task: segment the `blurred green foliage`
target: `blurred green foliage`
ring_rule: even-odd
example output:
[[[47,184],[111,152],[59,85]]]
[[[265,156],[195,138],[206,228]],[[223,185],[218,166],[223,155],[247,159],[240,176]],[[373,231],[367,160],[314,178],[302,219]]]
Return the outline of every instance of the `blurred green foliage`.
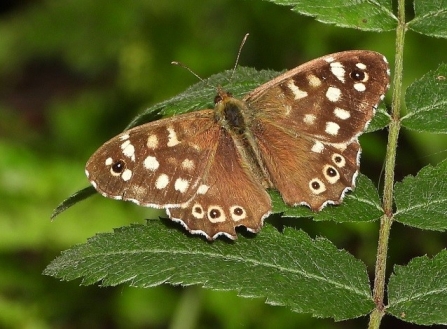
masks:
[[[121,131],[133,117],[143,109],[178,93],[195,82],[196,78],[184,70],[170,64],[172,60],[182,61],[203,77],[231,68],[244,33],[251,33],[241,55],[240,65],[266,69],[283,70],[328,53],[350,49],[371,49],[385,54],[393,66],[394,33],[368,33],[325,25],[267,2],[231,0],[171,0],[97,1],[42,0],[6,2],[0,8],[0,328],[187,328],[189,323],[198,328],[348,328],[365,327],[367,319],[338,324],[328,320],[317,320],[279,307],[267,306],[262,301],[238,298],[234,292],[218,292],[199,289],[164,286],[147,289],[137,289],[124,286],[112,288],[84,287],[77,282],[62,282],[40,275],[46,265],[63,250],[99,232],[158,216],[156,211],[95,196],[62,214],[53,223],[48,219],[54,207],[65,198],[88,184],[83,168],[86,160],[99,145]],[[378,223],[340,225],[335,223],[285,220],[283,224],[303,227],[311,236],[322,235],[364,260],[373,271]],[[447,142],[445,136],[403,132],[397,164],[397,179],[417,172],[425,163],[435,163],[446,156]],[[406,39],[404,86],[447,59],[446,42],[409,32]],[[390,246],[390,262],[403,264],[412,257],[437,252],[446,246],[440,233],[425,232],[394,225]],[[362,171],[379,184],[387,133],[383,131],[363,136],[361,141],[363,146]],[[392,320],[386,320],[382,327],[393,326]]]

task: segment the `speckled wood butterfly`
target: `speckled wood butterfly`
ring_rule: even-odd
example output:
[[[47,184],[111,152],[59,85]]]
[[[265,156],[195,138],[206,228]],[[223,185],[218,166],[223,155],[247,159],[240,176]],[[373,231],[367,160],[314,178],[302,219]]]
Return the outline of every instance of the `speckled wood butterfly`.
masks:
[[[230,93],[219,89],[215,101],[215,107],[159,120],[139,126],[124,132],[108,141],[95,152],[86,165],[86,173],[92,185],[103,195],[110,198],[132,201],[140,205],[165,209],[170,218],[183,224],[190,232],[203,234],[210,240],[222,234],[232,239],[236,238],[235,227],[243,225],[250,231],[259,232],[265,218],[271,213],[272,205],[266,189],[271,188],[278,190],[287,205],[305,205],[317,212],[328,204],[339,204],[345,193],[354,187],[359,168],[360,146],[357,137],[363,132],[373,116],[378,103],[383,97],[388,87],[390,71],[383,55],[370,51],[355,50],[337,53],[313,60],[295,68],[260,86],[240,100],[232,97]]]

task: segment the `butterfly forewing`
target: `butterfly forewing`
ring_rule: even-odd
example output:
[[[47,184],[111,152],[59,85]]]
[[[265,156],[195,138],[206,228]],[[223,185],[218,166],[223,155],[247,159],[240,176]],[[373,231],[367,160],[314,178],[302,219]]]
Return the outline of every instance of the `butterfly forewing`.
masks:
[[[211,110],[204,110],[190,114],[181,115],[136,127],[119,135],[103,145],[95,152],[88,162],[86,168],[87,176],[96,189],[105,196],[117,199],[129,200],[141,205],[159,208],[171,206],[179,206],[192,198],[200,187],[200,180],[209,164],[210,158],[215,152],[216,146],[214,142],[219,132],[219,127],[216,127],[213,118],[215,113]]]
[[[249,107],[253,108],[257,119],[277,126],[293,134],[308,135],[321,141],[332,143],[345,143],[357,137],[365,128],[374,115],[376,107],[388,88],[389,70],[383,55],[369,51],[349,51],[326,56],[309,62],[289,71],[255,90],[244,98]]]

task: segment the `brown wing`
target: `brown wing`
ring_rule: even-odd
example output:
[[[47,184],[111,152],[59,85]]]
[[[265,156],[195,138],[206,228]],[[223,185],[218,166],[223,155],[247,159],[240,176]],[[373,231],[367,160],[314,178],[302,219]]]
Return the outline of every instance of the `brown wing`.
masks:
[[[369,51],[349,51],[329,55],[309,62],[285,73],[277,78],[259,87],[244,98],[249,107],[253,108],[257,119],[277,126],[292,134],[304,135],[327,143],[345,143],[355,139],[365,128],[374,115],[376,107],[388,88],[389,72],[387,63],[383,55]]]
[[[274,125],[264,124],[256,127],[255,134],[259,148],[275,187],[281,194],[285,202],[290,205],[307,205],[313,210],[321,210],[327,203],[336,204],[340,202],[346,191],[353,188],[359,167],[360,147],[359,143],[355,140],[345,144],[327,144],[298,135],[292,135],[285,132]]]
[[[285,202],[292,205],[299,204],[308,204],[312,210],[320,210],[328,203],[339,203],[347,190],[353,188],[359,167],[360,147],[357,138],[363,131],[373,116],[377,105],[388,88],[389,68],[382,54],[366,51],[349,51],[326,56],[312,61],[289,71],[255,90],[244,98],[247,104],[255,113],[251,129],[274,186],[279,190]]]
[[[169,217],[184,224],[192,233],[201,233],[210,239],[222,234],[234,239],[236,236],[235,227],[242,225],[255,232],[261,228],[263,220],[271,211],[271,204],[269,196],[251,170],[249,163],[245,163],[234,143],[228,132],[214,121],[214,111],[204,110],[161,120],[134,128],[119,135],[100,147],[87,162],[86,173],[93,186],[103,195],[111,198],[132,201],[140,205],[167,209]]]
[[[107,197],[132,201],[141,205],[162,208],[181,205],[191,199],[197,191],[201,178],[205,172],[208,160],[215,152],[215,130],[211,129],[215,124],[213,110],[204,110],[157,121],[136,127],[117,136],[106,143],[97,150],[88,161],[86,167],[86,173],[93,186],[102,194]]]
[[[167,209],[169,217],[182,223],[193,233],[202,233],[209,239],[213,239],[222,234],[232,239],[236,238],[235,227],[243,225],[253,232],[257,232],[261,229],[264,219],[271,212],[271,200],[264,188],[256,178],[248,165],[242,158],[228,132],[223,129],[219,129],[219,136],[216,152],[210,160],[210,167],[200,180],[200,185],[195,196],[187,203],[178,208]]]

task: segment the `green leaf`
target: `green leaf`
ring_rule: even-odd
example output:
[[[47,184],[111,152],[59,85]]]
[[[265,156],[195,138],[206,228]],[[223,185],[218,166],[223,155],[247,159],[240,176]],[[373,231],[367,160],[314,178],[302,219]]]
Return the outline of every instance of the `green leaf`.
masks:
[[[434,71],[430,71],[421,78],[408,87],[405,97],[408,114],[402,118],[402,125],[410,129],[421,132],[442,133],[447,133],[447,64],[442,64]]]
[[[424,229],[443,231],[447,229],[447,160],[444,160],[435,167],[429,166],[424,167],[416,176],[408,176],[401,182],[396,183],[395,188],[395,201],[397,209],[394,219],[404,224]]]
[[[360,222],[373,221],[379,219],[383,214],[379,197],[378,192],[371,180],[361,173],[357,179],[355,191],[348,193],[341,204],[336,206],[328,206],[320,212],[312,212],[309,208],[304,206],[298,207],[290,207],[284,204],[278,192],[270,193],[273,204],[273,213],[280,212],[287,217],[312,217],[317,221],[331,220],[337,222]]]
[[[367,132],[367,133],[382,129],[388,125],[390,121],[390,116],[386,110],[385,106],[382,102],[376,111],[376,113],[374,117],[368,126],[365,132]]]
[[[203,81],[195,84],[176,96],[166,101],[157,104],[146,109],[143,113],[139,115],[127,126],[125,130],[154,120],[154,115],[171,116],[198,110],[207,109],[213,109],[214,105],[213,101],[219,86],[226,91],[231,92],[234,97],[241,98],[246,94],[253,90],[260,85],[278,76],[281,72],[266,70],[258,71],[252,68],[242,67],[238,67],[234,74],[232,70],[225,71],[214,75]]]
[[[416,32],[430,36],[442,38],[447,38],[447,0],[431,0],[429,1],[414,1],[414,5],[415,15],[414,19],[407,24],[408,28]]]
[[[367,31],[375,31],[379,32],[392,30],[396,28],[397,20],[392,11],[392,4],[390,0],[321,0],[317,1],[313,0],[266,0],[276,4],[281,5],[293,6],[292,10],[301,14],[314,17],[319,21],[324,23],[333,24],[337,26],[357,29]]]
[[[96,193],[96,191],[93,186],[89,186],[85,188],[76,192],[66,199],[55,208],[51,216],[51,219],[53,219],[61,213],[77,203],[83,200],[88,198]]]
[[[286,228],[282,234],[268,224],[254,239],[243,238],[231,243],[226,240],[218,240],[209,244],[198,238],[188,238],[176,230],[168,228],[159,221],[149,221],[146,225],[134,225],[117,229],[112,233],[97,235],[84,244],[76,246],[64,252],[45,269],[44,273],[67,281],[83,277],[82,284],[87,285],[100,281],[103,286],[115,285],[126,283],[138,287],[151,287],[166,283],[185,286],[198,284],[206,288],[218,290],[236,290],[240,296],[253,298],[258,297],[265,298],[267,303],[275,305],[284,305],[297,312],[310,313],[317,317],[333,317],[336,321],[360,316],[370,312],[374,307],[365,265],[345,251],[339,250],[329,241],[323,238],[312,239],[304,232]]]
[[[443,250],[431,259],[425,256],[412,259],[407,266],[395,266],[394,271],[390,278],[388,286],[388,292],[389,304],[386,312],[405,321],[422,325],[447,324],[447,251]]]

